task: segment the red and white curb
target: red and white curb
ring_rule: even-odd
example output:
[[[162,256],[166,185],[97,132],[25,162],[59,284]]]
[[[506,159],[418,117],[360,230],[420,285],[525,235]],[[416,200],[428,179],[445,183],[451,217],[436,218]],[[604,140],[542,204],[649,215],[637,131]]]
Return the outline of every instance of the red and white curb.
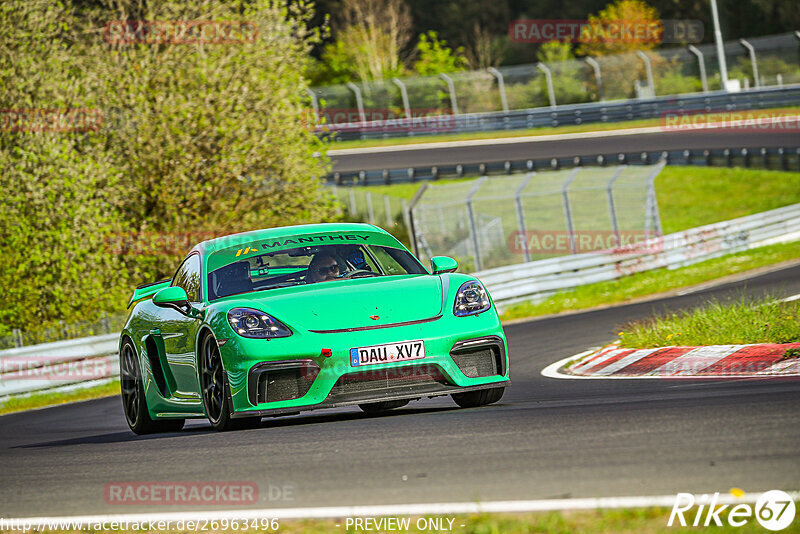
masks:
[[[623,348],[616,343],[598,349],[592,349],[556,362],[544,369],[542,373],[545,377],[574,379],[705,378],[768,377],[800,376],[800,358],[782,359],[787,349],[800,347],[800,343],[702,346],[675,346],[647,349],[637,349]]]

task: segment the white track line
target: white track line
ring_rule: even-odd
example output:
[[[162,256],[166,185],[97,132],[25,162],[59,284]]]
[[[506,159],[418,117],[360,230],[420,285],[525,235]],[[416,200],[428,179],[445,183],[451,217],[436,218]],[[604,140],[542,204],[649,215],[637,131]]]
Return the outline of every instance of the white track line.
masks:
[[[796,294],[785,298],[784,299],[780,299],[780,302],[789,302],[797,300],[800,300],[800,294]]]
[[[662,495],[658,496],[556,499],[447,503],[427,503],[388,505],[323,507],[191,512],[118,514],[0,519],[8,523],[18,522],[33,526],[44,526],[60,523],[86,525],[108,523],[112,521],[134,523],[191,521],[208,520],[249,520],[265,518],[284,519],[304,519],[391,516],[407,516],[495,513],[506,513],[651,507],[673,507],[677,495]],[[717,502],[721,504],[754,503],[761,494],[755,493],[738,497],[725,493],[719,495]],[[788,492],[795,501],[800,497],[800,492]]]
[[[407,144],[401,145],[381,146],[347,149],[328,149],[327,154],[332,156],[395,152],[449,148],[502,145],[524,143],[572,140],[608,137],[638,135],[656,133],[666,133],[682,131],[690,131],[709,130],[756,124],[771,120],[771,118],[765,119],[747,119],[743,120],[703,124],[694,126],[685,130],[678,128],[671,129],[663,126],[632,128],[612,130],[543,135],[526,136],[506,138],[465,140]],[[800,118],[796,116],[787,116],[782,118],[795,120]]]

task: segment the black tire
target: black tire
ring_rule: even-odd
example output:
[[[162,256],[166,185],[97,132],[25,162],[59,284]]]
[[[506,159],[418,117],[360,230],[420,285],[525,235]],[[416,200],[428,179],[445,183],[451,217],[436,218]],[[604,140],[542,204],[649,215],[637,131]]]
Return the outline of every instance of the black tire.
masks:
[[[259,425],[262,417],[232,418],[228,395],[229,388],[223,367],[220,352],[215,338],[209,334],[202,340],[199,365],[200,369],[200,382],[204,406],[208,420],[216,431],[226,431],[253,428]]]
[[[402,399],[404,400],[387,401],[359,404],[359,408],[366,413],[371,414],[379,413],[407,405],[410,401],[410,399]]]
[[[129,427],[135,434],[140,435],[163,432],[176,432],[183,428],[186,419],[176,419],[154,420],[149,415],[138,358],[132,342],[128,339],[123,344],[120,354],[120,372],[121,394],[124,414]]]
[[[455,393],[450,395],[459,407],[466,408],[476,407],[491,404],[500,400],[504,393],[506,387],[499,387],[495,388],[487,389],[461,393]]]

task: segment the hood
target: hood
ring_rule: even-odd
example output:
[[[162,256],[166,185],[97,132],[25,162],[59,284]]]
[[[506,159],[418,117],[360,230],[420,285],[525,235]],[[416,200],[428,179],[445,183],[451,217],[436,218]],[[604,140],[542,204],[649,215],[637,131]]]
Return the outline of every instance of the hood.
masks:
[[[419,275],[342,280],[263,291],[247,295],[247,299],[235,299],[236,306],[251,306],[266,312],[293,329],[312,330],[337,330],[428,319],[439,315],[442,310],[442,286],[440,276]]]

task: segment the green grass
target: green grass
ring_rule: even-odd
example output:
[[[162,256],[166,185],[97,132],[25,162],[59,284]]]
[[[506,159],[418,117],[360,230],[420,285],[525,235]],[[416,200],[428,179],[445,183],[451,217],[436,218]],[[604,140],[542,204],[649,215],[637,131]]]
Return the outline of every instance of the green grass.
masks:
[[[800,301],[782,302],[772,296],[757,300],[741,297],[731,302],[710,301],[700,308],[667,313],[625,325],[619,335],[623,346],[633,348],[651,348],[675,345],[691,346],[702,345],[767,343],[787,343],[800,342]]]
[[[558,293],[538,303],[522,303],[506,307],[500,317],[504,321],[590,308],[624,302],[634,299],[710,281],[725,276],[794,259],[800,258],[800,241],[791,243],[771,245],[737,253],[673,270],[661,269],[634,274],[617,280],[584,285],[569,291]]]
[[[459,141],[465,140],[497,139],[518,137],[606,131],[634,128],[640,128],[657,126],[661,125],[661,119],[642,119],[612,123],[596,123],[550,127],[543,127],[515,130],[504,130],[488,132],[481,132],[450,134],[426,135],[381,139],[353,140],[330,143],[330,149],[346,149],[426,143]],[[765,112],[773,111],[788,114],[798,111],[800,107],[785,107],[758,111]]]
[[[800,202],[800,173],[757,169],[667,166],[656,179],[655,184],[663,230],[665,234],[757,213]]]
[[[114,380],[109,383],[82,389],[66,392],[49,393],[45,392],[33,394],[25,397],[13,397],[0,403],[0,415],[15,412],[78,401],[117,395],[120,393],[120,384],[119,380]]]

